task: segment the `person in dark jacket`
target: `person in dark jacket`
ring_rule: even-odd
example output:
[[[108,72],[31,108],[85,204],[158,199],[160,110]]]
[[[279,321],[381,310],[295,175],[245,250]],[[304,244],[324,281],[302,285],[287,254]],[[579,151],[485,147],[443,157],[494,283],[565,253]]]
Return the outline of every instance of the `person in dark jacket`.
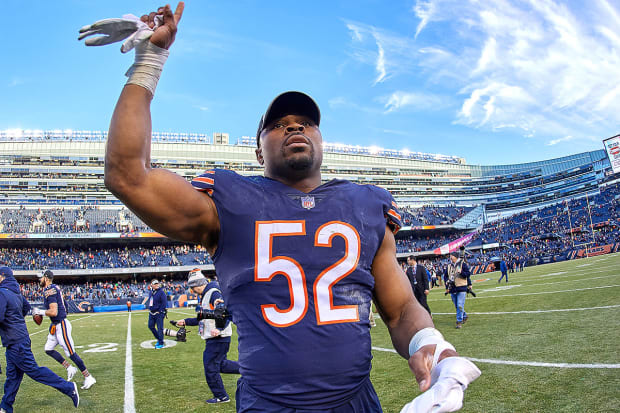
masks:
[[[456,309],[456,328],[459,330],[469,317],[465,311],[465,302],[468,290],[471,290],[472,284],[470,277],[470,271],[468,266],[464,259],[460,258],[459,252],[455,251],[450,254],[450,261],[447,267],[444,275],[444,279],[446,287],[446,293],[450,293],[451,297]]]
[[[507,284],[508,282],[508,275],[506,262],[503,258],[500,263],[500,267],[501,275],[500,280],[499,278],[498,283],[501,283],[501,281],[505,276],[506,282]]]
[[[217,328],[215,320],[211,319],[199,320],[195,317],[178,321],[177,325],[199,326],[198,332],[201,338],[205,340],[205,348],[203,354],[203,362],[206,381],[214,397],[205,401],[209,404],[214,404],[230,402],[230,398],[225,389],[220,373],[233,374],[239,374],[239,365],[237,361],[227,360],[227,354],[231,343],[232,327],[230,320],[227,320],[223,328]],[[224,298],[221,293],[219,283],[212,277],[205,277],[199,268],[189,272],[188,286],[192,292],[201,295],[200,303],[197,309],[212,310],[221,305],[225,307]]]
[[[155,347],[157,349],[165,348],[164,339],[164,331],[163,322],[166,315],[166,306],[167,300],[166,295],[158,280],[154,279],[151,283],[151,289],[148,301],[149,315],[148,326],[157,340]]]
[[[55,388],[71,398],[75,407],[79,406],[79,395],[76,383],[68,382],[47,368],[39,366],[36,362],[31,350],[31,343],[24,318],[30,310],[30,305],[20,292],[19,284],[13,276],[12,270],[7,267],[0,267],[0,337],[3,345],[6,349],[6,380],[4,386],[4,394],[0,403],[0,411],[12,413],[16,395],[19,389],[24,373],[34,380]]]
[[[417,263],[417,259],[412,255],[407,258],[408,266],[406,271],[406,275],[411,285],[415,297],[420,304],[431,314],[430,308],[427,303],[427,296],[430,290],[429,285],[428,275],[427,271],[423,265]]]

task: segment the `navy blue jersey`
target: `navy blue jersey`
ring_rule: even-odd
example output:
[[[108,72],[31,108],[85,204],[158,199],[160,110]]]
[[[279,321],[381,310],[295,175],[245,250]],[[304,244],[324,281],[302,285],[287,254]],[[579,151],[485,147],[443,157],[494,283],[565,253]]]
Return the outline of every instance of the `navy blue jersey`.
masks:
[[[62,292],[58,286],[53,283],[44,289],[44,306],[47,311],[50,307],[50,303],[56,303],[58,308],[57,316],[53,317],[50,317],[51,322],[55,324],[60,322],[67,317],[67,313],[66,308],[62,294]]]
[[[240,371],[249,386],[264,397],[278,403],[298,408],[335,405],[351,397],[369,374],[371,366],[371,342],[369,330],[369,315],[374,279],[370,272],[372,262],[385,235],[386,223],[396,232],[400,227],[400,216],[392,197],[387,191],[376,186],[355,184],[342,180],[332,180],[306,194],[266,177],[244,177],[228,170],[213,170],[195,178],[192,183],[196,189],[208,193],[216,204],[220,225],[218,245],[213,258],[223,294],[238,330]]]

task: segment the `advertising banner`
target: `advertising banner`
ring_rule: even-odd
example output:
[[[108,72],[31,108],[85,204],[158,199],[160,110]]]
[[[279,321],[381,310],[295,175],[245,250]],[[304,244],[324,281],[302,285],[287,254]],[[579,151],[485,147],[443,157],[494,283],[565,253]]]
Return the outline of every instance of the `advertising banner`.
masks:
[[[620,173],[620,134],[612,137],[608,138],[603,141],[607,155],[611,164],[612,169],[614,173]]]
[[[445,255],[451,252],[456,251],[462,246],[464,246],[470,243],[479,232],[476,230],[458,239],[433,250],[433,253],[437,255]]]

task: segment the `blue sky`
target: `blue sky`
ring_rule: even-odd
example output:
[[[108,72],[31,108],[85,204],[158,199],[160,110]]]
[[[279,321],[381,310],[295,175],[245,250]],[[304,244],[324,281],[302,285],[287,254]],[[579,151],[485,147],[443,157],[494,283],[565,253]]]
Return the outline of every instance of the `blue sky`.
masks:
[[[602,148],[602,140],[620,132],[620,4],[615,0],[475,0],[380,0],[253,1],[189,0],[152,106],[154,131],[207,133],[228,132],[233,141],[244,135],[253,136],[261,113],[273,97],[285,90],[302,90],[315,98],[322,110],[322,130],[324,141],[462,156],[471,164],[504,164],[540,160]],[[100,19],[147,12],[162,4],[156,1],[84,0],[33,1],[3,0],[4,21],[0,28],[4,43],[0,79],[0,128],[107,130],[115,103],[125,81],[124,73],[133,61],[133,53],[120,54],[120,44],[88,48],[76,40],[79,28]]]

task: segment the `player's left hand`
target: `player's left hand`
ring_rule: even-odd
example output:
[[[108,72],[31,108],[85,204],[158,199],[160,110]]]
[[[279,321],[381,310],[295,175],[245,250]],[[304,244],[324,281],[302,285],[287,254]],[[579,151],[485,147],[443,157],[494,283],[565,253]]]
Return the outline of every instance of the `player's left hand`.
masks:
[[[36,307],[32,309],[32,314],[34,315],[38,315],[45,316],[45,310],[38,308],[36,308]]]
[[[220,330],[219,330],[215,328],[211,330],[210,333],[212,337],[216,337],[220,335],[221,334]]]
[[[410,369],[414,374],[417,382],[418,382],[420,390],[423,392],[429,389],[431,385],[431,371],[435,354],[435,348],[438,347],[434,344],[430,344],[422,347],[411,356],[408,361]],[[458,353],[456,351],[449,349],[445,349],[439,356],[438,361],[441,361],[447,357],[458,357]]]
[[[169,4],[159,8],[157,12],[152,12],[148,15],[144,15],[140,18],[142,22],[146,23],[150,28],[154,30],[153,34],[150,38],[150,40],[154,45],[164,49],[169,49],[175,39],[178,24],[182,16],[184,9],[184,2],[180,1],[178,4],[173,15]]]
[[[481,373],[479,369],[470,361],[462,357],[446,357],[433,368],[431,375],[431,381],[432,387],[403,407],[400,413],[434,413],[451,412],[460,410],[463,404],[464,392],[470,383],[479,377]]]

